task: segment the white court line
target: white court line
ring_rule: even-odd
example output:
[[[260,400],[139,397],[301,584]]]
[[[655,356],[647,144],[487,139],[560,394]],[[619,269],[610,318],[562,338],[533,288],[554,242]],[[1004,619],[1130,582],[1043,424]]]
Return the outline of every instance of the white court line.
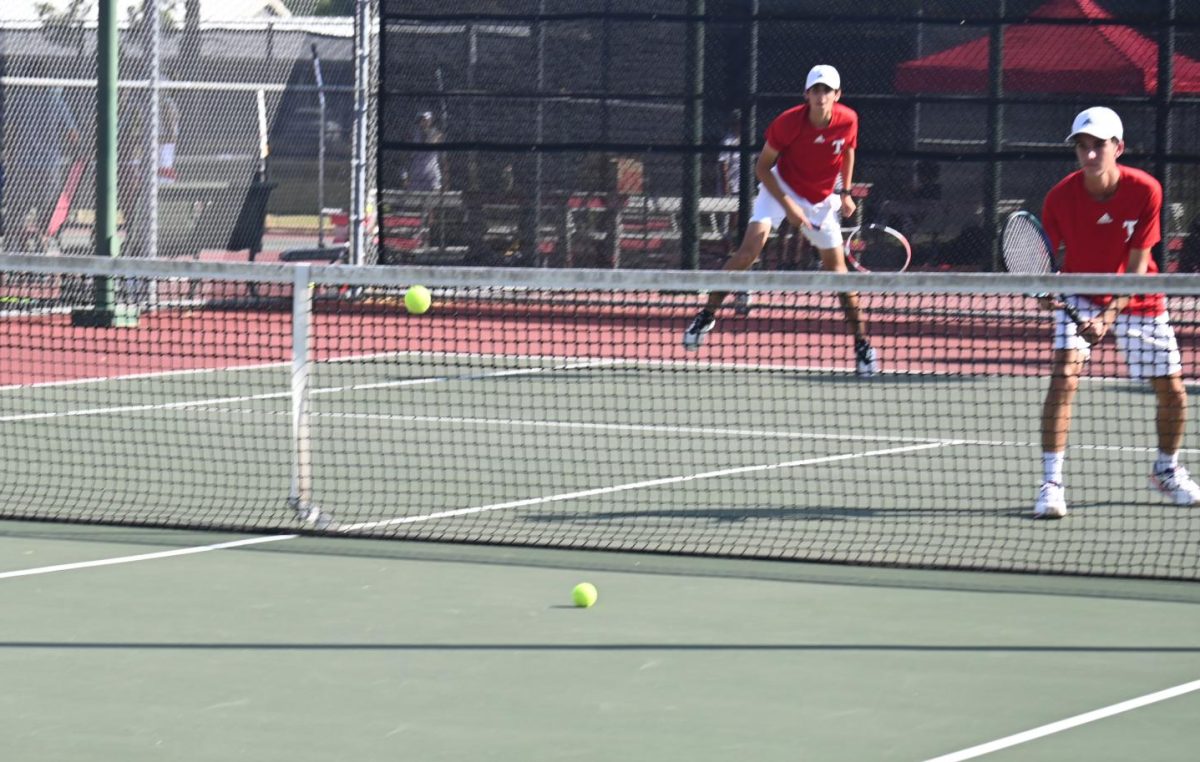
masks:
[[[467,381],[540,374],[555,371],[583,369],[611,365],[614,361],[599,358],[590,360],[545,367],[522,368],[449,376],[437,376],[332,387],[324,387],[311,390],[310,395],[333,394],[347,392],[439,383],[449,381]]]
[[[563,501],[577,498],[736,474],[771,470],[941,447],[958,443],[948,440],[887,449],[822,457],[781,463],[739,467],[684,476],[670,477],[482,506],[338,527],[342,533],[382,526],[412,523],[497,510]],[[284,534],[250,538],[222,543],[143,554],[34,568],[0,573],[0,579],[4,579],[138,562],[293,539],[300,535]]]
[[[147,372],[123,375],[89,377],[0,386],[0,392],[30,388],[46,388],[91,385],[109,382],[154,379],[168,377],[209,374],[276,368],[290,368],[290,361],[277,362],[209,368],[202,368]]]
[[[318,360],[319,364],[349,363],[408,358],[429,359],[488,360],[561,361],[570,359],[580,363],[597,363],[618,364],[637,368],[688,369],[703,371],[720,370],[731,370],[809,373],[850,372],[852,366],[779,363],[707,362],[690,359],[650,359],[625,357],[613,358],[532,354],[519,355],[470,352],[431,352],[416,350],[398,350],[337,357]],[[121,375],[90,377],[0,386],[0,392],[19,390],[28,388],[65,387],[131,380],[142,380],[201,374],[210,374],[290,367],[290,361],[273,361],[262,363],[223,367],[158,371]],[[884,370],[883,376],[928,376],[954,378],[993,378],[998,376],[985,372],[968,374],[952,371],[928,370]],[[1080,382],[1119,383],[1135,383],[1124,377],[1082,376]],[[365,386],[353,388],[373,388]]]
[[[0,417],[0,422],[11,422],[96,415],[190,408],[246,402],[255,400],[286,399],[291,397],[292,391],[281,391],[260,394],[210,398],[206,399],[137,405],[114,406],[73,410],[18,414]],[[602,359],[585,363],[569,364],[551,367],[513,370],[502,370],[489,373],[458,376],[444,376],[402,380],[350,386],[320,388],[309,391],[313,395],[339,393],[359,390],[418,385],[460,380],[476,380],[593,367],[606,364]]]
[[[54,418],[65,418],[82,416],[178,409],[260,400],[291,397],[291,392],[279,392],[226,398],[215,398],[177,402],[78,409],[74,410],[19,414],[0,417],[0,422],[13,422]]]
[[[903,442],[926,443],[951,441],[956,445],[972,445],[1003,448],[1033,448],[1041,445],[1032,441],[955,438],[951,439],[935,436],[907,436],[868,433],[862,434],[777,431],[713,427],[684,426],[665,424],[619,424],[570,421],[528,420],[513,418],[489,418],[446,416],[425,416],[405,414],[313,412],[312,417],[353,420],[370,420],[401,423],[460,424],[486,426],[506,426],[650,433],[695,434],[710,436],[729,436],[765,439],[822,440],[856,442]],[[1073,451],[1139,453],[1157,453],[1158,446],[1106,445],[1073,444],[1069,447]],[[1200,449],[1180,448],[1179,454],[1197,454]]]
[[[780,432],[725,428],[643,424],[614,424],[579,422],[534,421],[511,418],[487,418],[370,413],[330,413],[314,411],[312,417],[353,420],[377,420],[404,423],[462,424],[492,426],[496,425],[587,430],[605,430],[650,433],[673,433],[756,437],[760,439],[780,439],[927,443],[945,441],[936,437],[903,436],[882,434]],[[290,398],[291,392],[274,392],[257,395],[138,405],[118,406],[0,416],[0,423],[84,416],[217,406],[259,400]],[[577,364],[535,369],[506,370],[483,375],[428,377],[346,387],[331,387],[315,389],[310,392],[314,396],[366,389],[420,385],[456,380],[482,379],[593,367],[602,363],[598,361],[592,364]],[[1144,446],[1074,444],[1070,449],[1074,451],[1136,453],[1154,453],[1157,448]],[[1002,448],[1031,448],[1038,445],[1030,441],[954,438],[954,444]],[[243,414],[260,414],[271,411],[226,409],[219,412]],[[1200,449],[1180,448],[1180,454],[1195,455]],[[278,415],[289,415],[285,410]]]
[[[251,538],[202,546],[198,546],[150,553],[41,567],[5,572],[0,572],[0,579],[4,579],[115,565],[187,555],[291,539],[299,536],[294,534],[286,534]]]
[[[942,447],[957,444],[953,439],[929,443],[855,453],[851,453],[770,464],[737,467],[681,476],[668,477],[513,501],[438,512],[342,526],[338,527],[339,531],[346,532],[439,519],[562,501],[632,490],[754,472],[775,470],[787,468]]]
[[[924,762],[961,762],[1049,735],[1155,703],[1200,690],[1200,679],[1187,683],[1132,699],[983,744],[959,751],[929,759]]]

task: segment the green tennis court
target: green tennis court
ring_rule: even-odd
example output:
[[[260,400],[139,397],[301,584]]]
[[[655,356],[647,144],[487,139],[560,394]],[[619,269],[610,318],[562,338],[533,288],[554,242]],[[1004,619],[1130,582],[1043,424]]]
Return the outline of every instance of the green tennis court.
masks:
[[[138,270],[138,291],[158,298],[129,330],[74,326],[60,304],[47,296],[5,318],[10,340],[0,346],[0,426],[6,496],[0,534],[0,593],[9,622],[0,649],[12,686],[0,707],[14,758],[189,759],[198,755],[235,759],[894,759],[898,760],[1191,758],[1200,675],[1195,578],[1200,521],[1194,511],[1165,504],[1143,484],[1153,450],[1153,399],[1101,354],[1084,382],[1068,460],[1072,513],[1062,522],[1031,521],[1045,337],[1024,309],[1033,281],[1009,282],[1010,292],[944,291],[923,299],[876,295],[896,281],[858,280],[887,329],[876,333],[887,371],[868,381],[852,375],[845,338],[829,328],[839,284],[758,278],[754,314],[725,321],[700,354],[684,353],[677,336],[698,289],[640,283],[632,289],[497,289],[434,281],[435,309],[417,318],[394,308],[404,269],[379,272],[262,267],[251,289],[237,269],[115,262],[80,267]],[[570,588],[586,579],[600,588],[600,603],[587,610],[570,605]],[[319,523],[295,512],[296,494],[321,512]]]
[[[988,759],[1189,760],[1196,746],[1197,692],[1157,701],[1156,693],[1200,678],[1200,604],[1193,584],[847,568],[787,563],[306,538],[252,537],[253,545],[154,558],[240,538],[234,535],[4,522],[0,527],[0,599],[7,623],[0,650],[8,690],[0,693],[0,722],[9,759],[393,759],[584,760],[737,759],[909,760],[977,758],[984,743],[1014,743]],[[601,600],[591,610],[570,607],[570,588],[584,578],[598,585]],[[1144,705],[1089,722],[1082,715],[1135,699]],[[1055,733],[1043,726],[1066,719],[1068,726]]]
[[[1085,383],[1069,463],[1074,513],[1062,526],[1030,521],[1028,515],[1037,476],[1037,418],[1045,381],[1037,376],[894,374],[864,384],[838,368],[497,356],[431,353],[352,357],[314,365],[310,387],[313,496],[341,534],[495,541],[505,543],[937,566],[1175,576],[1194,570],[1200,525],[1193,511],[1168,505],[1146,487],[1144,471],[1153,456],[1153,396],[1139,385],[1100,377]],[[108,521],[296,530],[286,503],[292,462],[287,365],[193,372],[1,389],[10,489],[29,498],[30,516],[78,512]]]

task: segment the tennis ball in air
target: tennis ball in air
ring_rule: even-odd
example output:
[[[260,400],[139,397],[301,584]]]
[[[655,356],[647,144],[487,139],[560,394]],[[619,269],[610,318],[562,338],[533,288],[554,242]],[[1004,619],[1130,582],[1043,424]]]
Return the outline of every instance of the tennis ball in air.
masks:
[[[576,606],[585,608],[590,607],[596,603],[598,595],[596,587],[590,583],[580,583],[573,588],[572,595],[572,600]]]
[[[407,289],[404,298],[404,303],[409,313],[418,315],[426,312],[431,307],[432,297],[430,291],[425,286],[415,285]]]

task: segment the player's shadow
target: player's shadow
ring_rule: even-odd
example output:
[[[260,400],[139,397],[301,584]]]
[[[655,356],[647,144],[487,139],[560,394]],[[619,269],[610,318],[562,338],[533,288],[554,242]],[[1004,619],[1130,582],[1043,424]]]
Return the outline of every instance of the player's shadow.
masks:
[[[946,385],[965,386],[995,381],[995,376],[988,376],[984,374],[912,373],[890,373],[886,372],[865,379],[850,371],[831,371],[827,373],[810,373],[798,374],[793,377],[798,381],[814,381],[859,387],[867,391],[874,387],[906,387]]]
[[[991,516],[1018,516],[1019,510],[1010,506],[991,508],[893,508],[848,507],[842,506],[813,506],[807,507],[714,507],[617,511],[598,511],[583,513],[534,513],[524,517],[526,521],[550,523],[574,523],[589,524],[628,521],[668,520],[672,522],[687,521],[705,521],[720,524],[736,524],[751,521],[789,521],[818,522],[870,520],[874,519],[895,520],[918,517],[927,518],[933,517],[944,518]],[[1028,507],[1022,510],[1028,514]]]
[[[525,522],[596,525],[620,522],[669,521],[674,522],[706,522],[722,525],[740,524],[753,521],[796,522],[849,522],[874,520],[912,524],[919,518],[929,525],[931,520],[976,520],[982,517],[1005,518],[1018,522],[1033,522],[1050,526],[1057,524],[1070,526],[1072,517],[1100,517],[1112,521],[1131,521],[1147,517],[1147,511],[1171,511],[1174,507],[1154,500],[1118,503],[1095,501],[1070,502],[1070,511],[1064,521],[1046,521],[1032,516],[1032,500],[1016,504],[1010,501],[991,507],[888,507],[884,508],[833,506],[783,507],[690,507],[620,511],[597,511],[582,513],[534,513],[523,516]],[[1178,508],[1181,519],[1191,509]],[[1169,516],[1163,515],[1163,520],[1172,520]]]
[[[537,642],[511,643],[477,641],[464,643],[428,642],[316,642],[303,640],[270,642],[246,641],[132,641],[0,640],[0,651],[42,650],[75,651],[105,651],[322,652],[530,652],[648,652],[808,652],[993,653],[1163,654],[1200,654],[1200,646],[1111,646],[985,643],[953,644],[866,643],[840,642],[788,643],[759,643],[747,642],[713,643],[658,642],[576,643]],[[550,608],[578,608],[573,606],[557,605]]]

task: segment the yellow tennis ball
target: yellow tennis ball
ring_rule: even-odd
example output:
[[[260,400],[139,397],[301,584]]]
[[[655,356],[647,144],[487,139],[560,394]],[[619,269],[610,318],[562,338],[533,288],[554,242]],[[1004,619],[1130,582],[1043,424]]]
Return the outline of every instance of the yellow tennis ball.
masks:
[[[430,308],[432,301],[432,296],[428,288],[418,285],[414,285],[407,290],[404,297],[404,303],[409,313],[418,315],[424,313]]]
[[[573,588],[572,595],[572,600],[576,606],[585,608],[590,607],[596,603],[598,595],[596,587],[590,583],[580,583]]]

